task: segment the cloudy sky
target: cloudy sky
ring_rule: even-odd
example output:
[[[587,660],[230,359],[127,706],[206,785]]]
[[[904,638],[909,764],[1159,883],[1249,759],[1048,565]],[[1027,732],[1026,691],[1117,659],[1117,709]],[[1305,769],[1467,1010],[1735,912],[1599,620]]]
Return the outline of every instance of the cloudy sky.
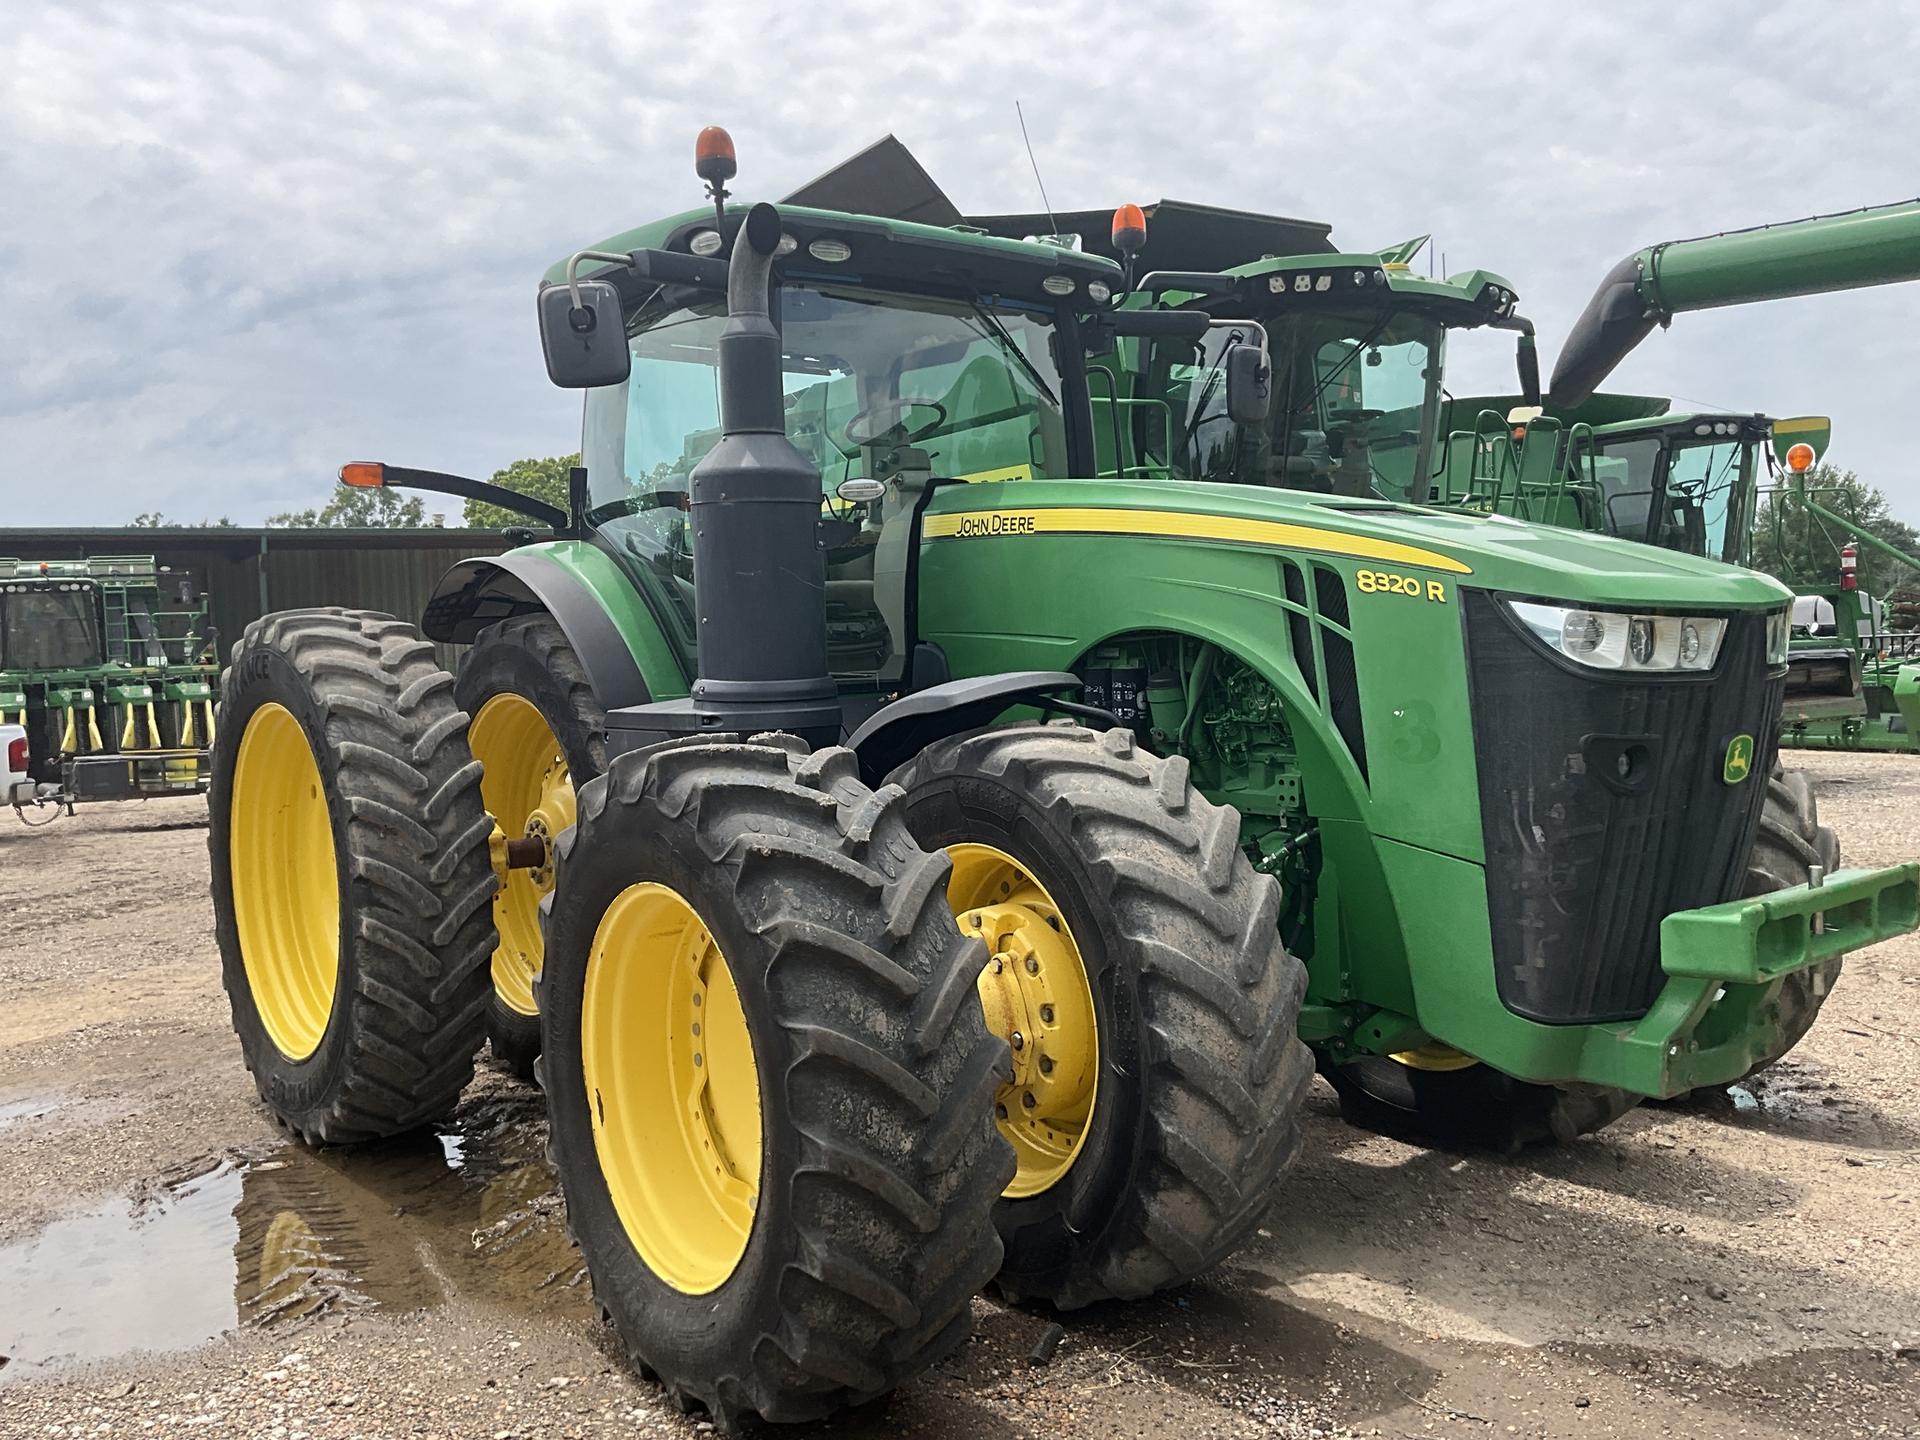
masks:
[[[1372,0],[1367,5],[1172,3],[725,3],[188,3],[184,0],[9,0],[0,59],[0,526],[121,523],[142,510],[255,523],[273,511],[321,502],[342,459],[368,457],[483,475],[517,457],[574,448],[579,402],[545,383],[531,304],[538,274],[561,253],[642,220],[701,203],[690,148],[701,124],[727,124],[740,147],[742,197],[773,198],[889,130],[911,146],[964,211],[1037,205],[1013,109],[1020,99],[1054,205],[1067,209],[1172,197],[1330,220],[1345,247],[1366,250],[1431,230],[1451,269],[1486,266],[1514,279],[1548,358],[1606,267],[1642,243],[1920,195],[1920,16],[1912,3],[1501,4],[1488,0]],[[1920,372],[1920,284],[1681,317],[1627,361],[1611,385],[1720,407],[1835,416],[1835,458],[1883,486],[1906,519],[1920,523],[1920,470],[1901,434]],[[1512,369],[1508,336],[1458,345],[1454,390],[1505,388]]]

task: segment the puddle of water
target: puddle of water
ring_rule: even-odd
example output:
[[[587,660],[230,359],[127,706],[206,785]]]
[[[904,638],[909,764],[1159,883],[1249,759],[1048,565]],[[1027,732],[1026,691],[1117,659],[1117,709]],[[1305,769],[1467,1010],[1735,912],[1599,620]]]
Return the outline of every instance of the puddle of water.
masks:
[[[39,1368],[55,1362],[96,1360],[135,1349],[186,1349],[219,1335],[232,1324],[232,1297],[188,1278],[230,1272],[235,1234],[234,1202],[242,1186],[238,1171],[205,1176],[149,1205],[123,1199],[55,1222],[29,1240],[0,1249],[0,1290],[9,1298],[0,1317],[0,1349],[11,1361],[0,1373],[0,1384],[25,1378]]]
[[[60,1102],[56,1097],[29,1097],[7,1102],[0,1102],[0,1130],[14,1123],[38,1118],[59,1109]]]
[[[189,1349],[236,1329],[292,1326],[324,1315],[431,1307],[456,1295],[535,1314],[588,1306],[579,1253],[565,1237],[558,1191],[523,1122],[507,1121],[480,1132],[421,1137],[361,1149],[317,1152],[289,1145],[257,1160],[229,1163],[141,1199],[122,1199],[57,1221],[29,1239],[0,1249],[1,1386],[71,1364],[148,1351]]]

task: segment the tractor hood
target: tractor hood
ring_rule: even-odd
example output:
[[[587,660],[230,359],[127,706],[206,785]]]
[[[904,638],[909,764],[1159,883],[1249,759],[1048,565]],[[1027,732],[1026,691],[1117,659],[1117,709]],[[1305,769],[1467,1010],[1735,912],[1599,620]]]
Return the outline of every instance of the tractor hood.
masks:
[[[927,535],[963,537],[1053,532],[1153,535],[1323,554],[1498,591],[1599,606],[1687,610],[1773,610],[1788,604],[1792,592],[1770,577],[1705,559],[1585,532],[1534,525],[1508,518],[1258,487],[1174,481],[1027,481],[996,484],[998,508],[980,513],[980,484],[938,490],[927,513]]]

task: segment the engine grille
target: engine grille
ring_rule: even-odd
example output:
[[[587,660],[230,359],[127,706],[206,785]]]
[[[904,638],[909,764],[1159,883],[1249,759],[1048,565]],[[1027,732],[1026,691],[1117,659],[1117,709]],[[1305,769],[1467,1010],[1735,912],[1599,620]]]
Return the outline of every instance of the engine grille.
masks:
[[[1645,1013],[1661,987],[1657,928],[1666,915],[1736,896],[1774,760],[1783,681],[1765,671],[1765,617],[1735,615],[1711,675],[1655,677],[1595,671],[1551,654],[1486,592],[1466,591],[1464,607],[1494,958],[1499,997],[1516,1014],[1547,1023],[1589,1023],[1636,1018]],[[1722,779],[1729,743],[1743,733],[1756,742],[1749,778],[1731,786]]]

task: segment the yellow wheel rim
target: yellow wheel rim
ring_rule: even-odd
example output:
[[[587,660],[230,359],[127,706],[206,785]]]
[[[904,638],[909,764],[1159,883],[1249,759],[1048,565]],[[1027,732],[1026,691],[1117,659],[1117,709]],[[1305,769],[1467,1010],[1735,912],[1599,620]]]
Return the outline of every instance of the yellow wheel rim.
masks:
[[[283,705],[269,703],[250,716],[238,750],[230,798],[230,862],[236,925],[244,968],[254,1006],[271,1041],[287,1059],[298,1062],[314,1054],[326,1032],[338,985],[340,901],[333,833],[322,779],[314,753],[297,719]]]
[[[587,966],[581,1012],[582,1062],[597,1159],[611,1199],[629,1239],[654,1274],[683,1294],[707,1294],[722,1285],[739,1265],[750,1236],[761,1178],[762,1124],[756,1058],[737,989],[720,948],[690,905],[668,886],[648,882],[628,887],[613,900],[597,928]]]
[[[509,1008],[530,1018],[539,1014],[532,986],[542,967],[543,943],[539,922],[539,901],[553,888],[552,841],[575,821],[575,794],[565,756],[544,716],[532,702],[517,694],[502,694],[485,701],[471,723],[469,737],[473,753],[483,764],[482,802],[509,838],[536,837],[549,844],[548,861],[540,868],[508,870],[494,901],[498,941],[491,963],[496,993]]]
[[[1435,1072],[1450,1072],[1471,1068],[1479,1063],[1475,1058],[1441,1042],[1430,1041],[1424,1045],[1412,1050],[1392,1053],[1389,1058],[1409,1068]]]
[[[1009,1043],[1015,1077],[996,1097],[996,1123],[1017,1154],[1018,1168],[1004,1195],[1015,1199],[1040,1194],[1063,1178],[1080,1154],[1093,1115],[1099,1071],[1098,1027],[1092,992],[1078,947],[1055,900],[1024,865],[995,847],[963,843],[947,848],[953,867],[948,896],[963,934],[981,936],[991,954],[977,988],[989,1028]]]

